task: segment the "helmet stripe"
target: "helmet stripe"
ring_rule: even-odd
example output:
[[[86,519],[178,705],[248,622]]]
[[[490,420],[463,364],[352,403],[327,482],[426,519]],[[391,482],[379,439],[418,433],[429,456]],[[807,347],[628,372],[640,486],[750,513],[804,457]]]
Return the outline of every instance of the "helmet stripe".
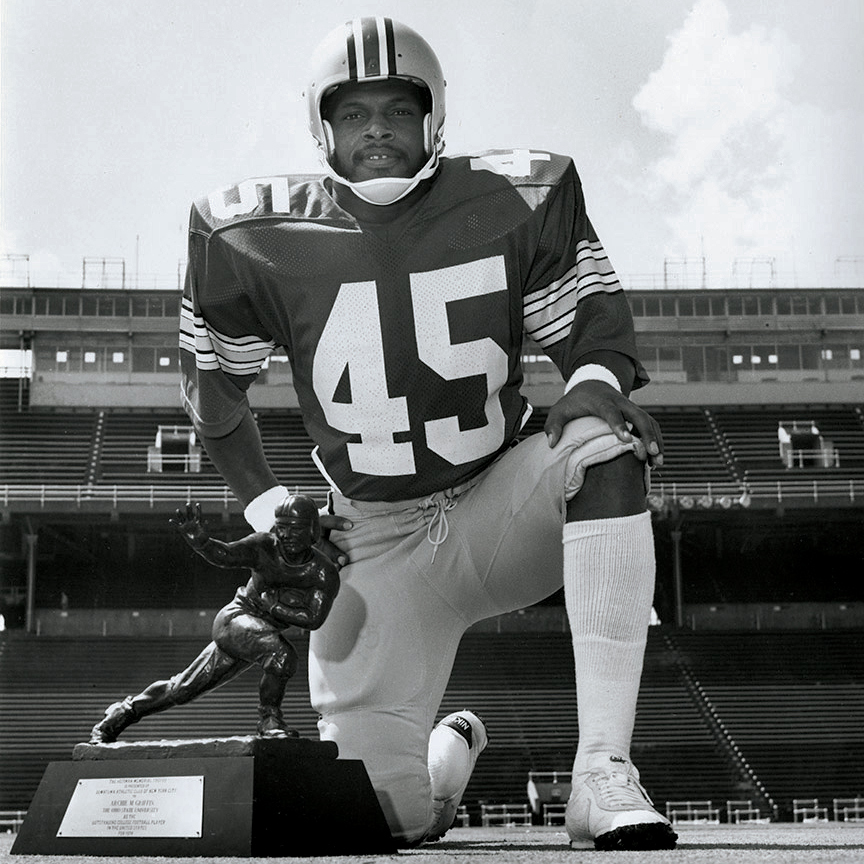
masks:
[[[357,80],[357,56],[354,32],[353,26],[355,22],[352,21],[347,23],[347,31],[348,29],[347,42],[348,76],[350,80]]]
[[[362,58],[358,55],[358,74],[362,77],[376,77],[381,75],[380,41],[378,30],[378,19],[370,17],[359,19],[360,29],[360,41],[362,48]]]
[[[362,78],[396,75],[396,55],[394,31],[392,19],[378,16],[355,19],[347,23],[347,52],[349,80],[358,80]]]
[[[384,24],[386,49],[387,71],[389,75],[393,75],[397,74],[396,57],[395,41],[392,18],[383,18]]]

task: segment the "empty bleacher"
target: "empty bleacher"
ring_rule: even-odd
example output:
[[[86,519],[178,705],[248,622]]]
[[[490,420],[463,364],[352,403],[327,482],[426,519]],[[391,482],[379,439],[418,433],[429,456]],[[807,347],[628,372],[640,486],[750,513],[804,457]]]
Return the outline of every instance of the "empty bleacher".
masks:
[[[652,411],[653,415],[660,425],[664,444],[664,465],[653,472],[652,481],[655,488],[677,486],[685,487],[689,484],[711,484],[720,488],[729,483],[738,485],[740,477],[736,467],[724,452],[711,426],[709,412],[700,408],[683,408],[679,410]]]
[[[40,484],[55,483],[86,483],[94,444],[96,421],[94,413],[39,413],[4,411],[0,415],[0,483]]]
[[[845,631],[697,634],[679,630],[670,637],[687,662],[731,737],[779,806],[788,814],[794,797],[829,798],[857,793],[864,773],[864,644],[861,631]]]
[[[326,493],[327,485],[311,458],[311,453],[314,446],[304,427],[302,418],[299,412],[273,412],[259,412],[257,418],[265,453],[275,473],[290,487],[299,486],[303,491],[313,495]]]
[[[47,762],[68,759],[73,745],[86,737],[108,703],[184,668],[204,645],[203,639],[182,638],[10,638],[0,642],[0,737],[3,753],[0,763],[0,810],[26,805]],[[481,803],[524,801],[529,770],[569,770],[579,734],[569,633],[537,633],[505,634],[469,633],[463,641],[439,715],[470,706],[487,721],[491,743],[473,775],[465,800],[474,814]],[[649,791],[658,799],[730,795],[735,788],[731,772],[668,659],[663,643],[652,634],[634,734],[634,753]],[[255,726],[257,673],[253,670],[191,704],[146,719],[123,735],[127,740],[249,733]],[[288,689],[285,708],[291,723],[305,736],[315,737],[315,714],[308,705],[304,660]]]
[[[145,482],[149,484],[163,482],[177,482],[179,472],[167,470],[160,472],[148,470],[148,449],[153,446],[159,426],[172,426],[189,427],[189,421],[185,414],[179,410],[175,412],[166,412],[137,414],[121,412],[106,412],[104,416],[97,481],[107,483]],[[199,472],[182,472],[183,483],[212,483],[222,480],[203,452]]]
[[[864,428],[859,410],[851,406],[813,406],[790,409],[782,406],[765,406],[757,408],[711,408],[719,430],[726,441],[734,459],[749,482],[770,481],[788,481],[794,478],[864,478]],[[832,444],[837,453],[837,465],[822,466],[813,464],[787,469],[779,455],[777,430],[780,423],[790,431],[796,423],[810,424],[814,422],[823,438]]]
[[[666,450],[664,465],[652,473],[653,489],[661,494],[699,494],[706,490],[735,497],[746,487],[755,496],[777,497],[776,484],[807,490],[815,483],[831,484],[839,492],[847,485],[864,481],[864,420],[856,406],[816,406],[808,409],[727,407],[662,408],[653,411],[662,428]],[[197,472],[148,471],[148,449],[153,446],[159,426],[188,426],[188,418],[179,411],[85,411],[73,413],[4,410],[0,416],[0,484],[167,486],[181,478],[184,485],[225,485],[204,452]],[[278,476],[290,487],[296,486],[314,495],[322,495],[327,485],[311,459],[313,446],[298,411],[265,410],[257,414],[264,450]],[[796,420],[816,421],[823,438],[832,443],[838,454],[838,466],[787,469],[779,458],[776,424]],[[537,411],[521,433],[522,437],[542,430],[545,415]]]
[[[750,797],[750,791],[714,736],[681,678],[677,663],[683,658],[698,678],[726,730],[784,812],[794,797],[818,797],[824,800],[859,794],[864,766],[864,680],[859,633],[700,633],[673,631],[673,648],[662,633],[651,629],[633,742],[633,755],[649,793],[658,802],[711,800],[718,802]],[[84,739],[109,703],[184,668],[205,644],[201,638],[31,638],[7,635],[0,639],[0,809],[26,807],[47,762],[68,759],[73,745]],[[491,740],[472,777],[464,800],[477,823],[480,804],[525,802],[528,771],[569,771],[578,736],[570,640],[567,632],[468,633],[462,643],[439,716],[468,706],[486,720]],[[127,740],[245,734],[254,729],[258,675],[254,669],[189,705],[147,718],[123,734]],[[287,690],[285,709],[290,722],[303,736],[316,737],[315,714],[308,704],[304,636],[297,635],[302,664]]]

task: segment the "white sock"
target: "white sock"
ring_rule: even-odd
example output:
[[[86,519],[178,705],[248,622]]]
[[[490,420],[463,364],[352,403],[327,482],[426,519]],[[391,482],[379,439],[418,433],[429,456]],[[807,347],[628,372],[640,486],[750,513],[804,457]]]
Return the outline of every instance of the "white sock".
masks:
[[[579,739],[573,773],[584,771],[594,753],[612,754],[628,759],[653,598],[656,566],[650,512],[630,516],[565,523],[563,532],[565,601],[572,634],[577,688]]]

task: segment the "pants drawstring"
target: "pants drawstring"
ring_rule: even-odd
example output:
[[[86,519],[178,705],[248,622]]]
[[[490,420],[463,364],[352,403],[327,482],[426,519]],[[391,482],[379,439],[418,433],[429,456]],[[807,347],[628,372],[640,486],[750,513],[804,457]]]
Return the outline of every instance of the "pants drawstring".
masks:
[[[427,500],[420,505],[423,510],[435,508],[427,527],[427,538],[433,548],[432,563],[434,563],[437,548],[445,542],[449,534],[449,523],[446,512],[450,510],[458,503],[452,498],[442,498],[435,500]]]

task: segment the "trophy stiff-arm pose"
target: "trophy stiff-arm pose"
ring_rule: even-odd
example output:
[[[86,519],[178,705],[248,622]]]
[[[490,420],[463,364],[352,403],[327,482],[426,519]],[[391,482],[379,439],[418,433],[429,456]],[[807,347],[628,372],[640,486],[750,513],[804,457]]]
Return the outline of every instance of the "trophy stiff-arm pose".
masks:
[[[189,504],[171,520],[192,548],[207,561],[222,568],[249,568],[252,572],[247,584],[237,589],[234,599],[217,613],[212,626],[212,640],[186,669],[167,680],[156,681],[140,693],[111,705],[91,733],[90,743],[114,742],[123,730],[144,717],[190,701],[223,684],[256,663],[260,667],[258,735],[277,737],[297,734],[286,727],[281,708],[287,681],[295,674],[298,660],[296,650],[282,632],[292,626],[310,630],[319,628],[327,618],[340,585],[337,565],[313,545],[321,540],[320,519],[314,502],[306,496],[288,495],[274,510],[275,523],[269,532],[256,532],[231,543],[209,537],[198,505]]]

